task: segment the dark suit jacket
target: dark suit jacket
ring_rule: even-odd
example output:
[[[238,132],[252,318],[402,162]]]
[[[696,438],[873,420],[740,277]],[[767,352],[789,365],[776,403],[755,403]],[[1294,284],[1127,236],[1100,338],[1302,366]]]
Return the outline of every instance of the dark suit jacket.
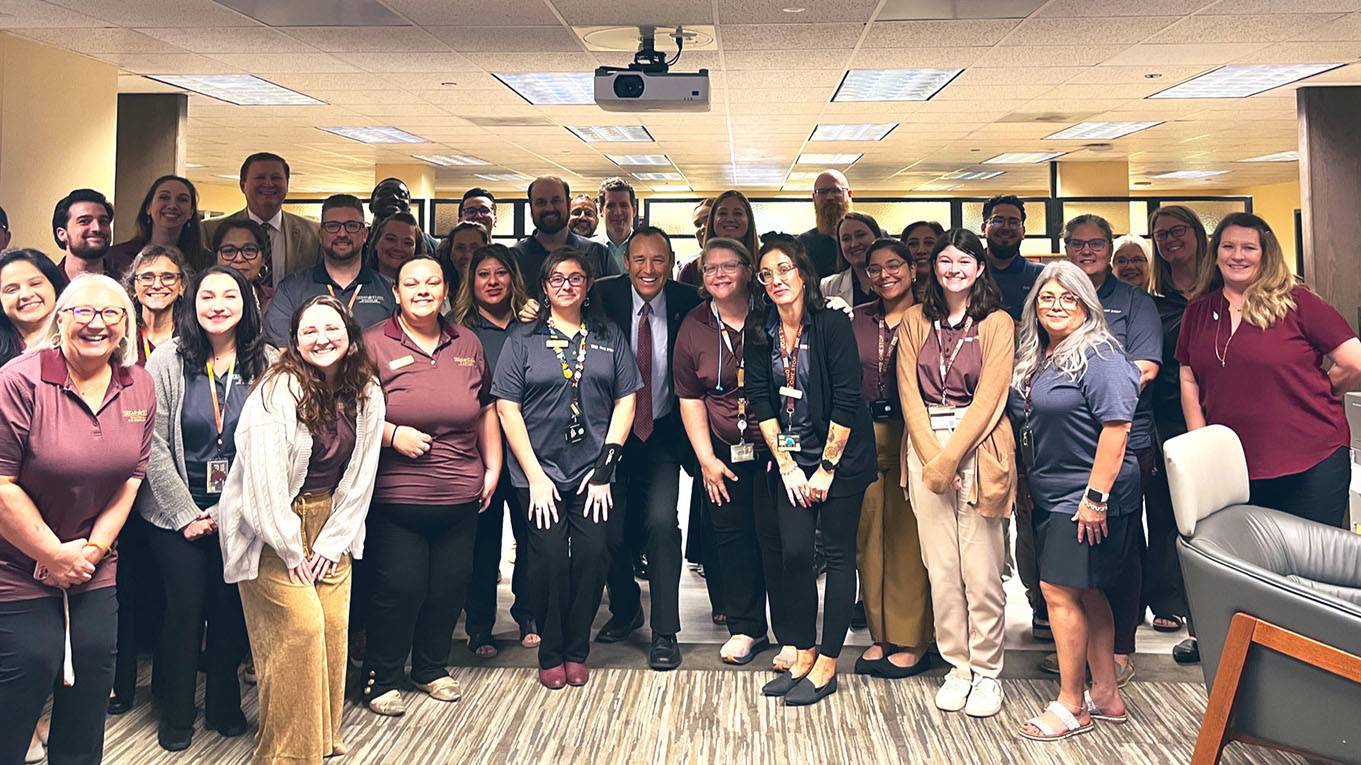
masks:
[[[632,341],[634,323],[632,285],[626,275],[615,275],[598,281],[592,289],[590,299],[598,304],[608,318],[622,329],[625,337]],[[666,303],[668,337],[667,350],[668,365],[667,374],[671,375],[670,363],[674,356],[675,344],[683,319],[702,301],[694,287],[668,279],[662,288]],[[663,418],[655,422],[654,433],[650,440],[665,438],[666,444],[672,447],[679,463],[688,467],[693,460],[692,448],[685,434],[673,385],[670,412]]]
[[[276,286],[288,275],[304,270],[320,261],[319,224],[304,217],[284,211],[282,221],[287,243],[287,250],[284,257],[284,273],[272,275]],[[213,265],[216,257],[209,249],[217,228],[225,221],[231,220],[248,219],[247,211],[243,209],[229,215],[208,220],[203,223],[205,242],[204,252],[208,262],[190,264],[198,271]]]

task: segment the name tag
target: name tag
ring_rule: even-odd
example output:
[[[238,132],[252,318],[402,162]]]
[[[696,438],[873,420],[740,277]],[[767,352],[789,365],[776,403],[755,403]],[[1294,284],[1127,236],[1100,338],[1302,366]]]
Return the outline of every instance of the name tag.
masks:
[[[545,341],[545,347],[554,350],[567,348],[568,344],[568,340],[557,338],[550,338]]]
[[[395,359],[389,362],[388,365],[390,370],[397,370],[414,363],[414,355],[407,355]]]
[[[745,443],[730,446],[730,459],[733,464],[753,461],[755,458],[755,449],[753,444]]]
[[[221,494],[225,486],[229,465],[227,459],[213,459],[206,462],[206,471],[205,492],[209,494]]]
[[[930,420],[930,424],[933,431],[949,430],[953,430],[957,428],[960,418],[959,410],[952,407],[932,406],[928,408],[928,413]]]
[[[781,386],[778,391],[780,396],[796,399],[801,399],[803,396],[803,392],[797,389],[787,386]]]

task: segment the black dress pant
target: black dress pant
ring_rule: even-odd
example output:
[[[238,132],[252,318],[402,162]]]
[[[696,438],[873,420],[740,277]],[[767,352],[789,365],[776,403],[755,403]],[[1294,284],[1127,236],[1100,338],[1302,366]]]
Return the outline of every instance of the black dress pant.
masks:
[[[651,611],[651,628],[654,634],[673,636],[679,632],[679,586],[682,563],[681,535],[678,520],[679,466],[674,454],[672,439],[686,437],[667,428],[658,428],[646,443],[631,434],[627,440],[616,473],[615,511],[623,515],[623,523],[610,539],[612,562],[608,577],[611,614],[618,619],[630,619],[641,609],[641,593],[633,574],[632,564],[637,552],[624,529],[628,524],[641,522],[642,551],[647,555]]]
[[[557,517],[546,529],[538,528],[531,517],[526,516],[530,554],[531,601],[537,609],[535,619],[540,629],[541,641],[538,654],[540,668],[556,668],[566,661],[584,663],[589,655],[591,627],[599,607],[610,563],[609,539],[622,520],[617,503],[605,521],[598,522],[584,514],[587,492],[575,493],[579,484],[558,486]],[[530,506],[528,488],[518,489],[519,504],[527,513]]]
[[[712,614],[726,614],[724,593],[723,570],[721,566],[710,564],[718,558],[715,550],[717,543],[714,526],[709,511],[710,506],[704,488],[702,475],[696,467],[695,474],[691,479],[690,509],[685,542],[685,559],[691,563],[701,565]]]
[[[162,620],[161,633],[155,659],[161,721],[164,726],[182,730],[192,729],[196,715],[195,698],[200,650],[204,643],[206,621],[206,655],[205,718],[209,726],[217,728],[242,720],[240,687],[237,670],[249,647],[239,592],[235,584],[225,584],[219,540],[215,533],[190,542],[178,531],[166,530],[147,524],[147,541],[161,573],[167,604]]]
[[[149,530],[153,527],[134,511],[129,516],[120,532],[117,543],[119,558],[117,577],[117,598],[119,602],[119,617],[117,629],[116,658],[113,692],[118,699],[130,702],[135,698],[139,649],[153,645],[158,641],[162,601],[161,580],[148,542]],[[158,696],[161,689],[158,678],[152,686]]]
[[[497,613],[497,581],[505,516],[509,513],[512,532],[517,548],[510,587],[515,598],[509,613],[518,626],[533,622],[533,610],[529,603],[527,578],[529,569],[524,512],[517,507],[518,497],[508,470],[503,470],[497,489],[487,510],[479,514],[473,555],[471,580],[464,609],[466,614],[465,627],[469,636],[492,635]]]
[[[1130,545],[1130,550],[1122,566],[1123,574],[1114,585],[1103,590],[1112,610],[1114,629],[1114,653],[1122,655],[1134,654],[1137,628],[1142,624],[1145,607],[1143,599],[1143,559],[1145,548],[1145,535],[1137,512],[1130,521],[1132,538]],[[1138,494],[1142,506],[1143,488],[1156,458],[1156,447],[1151,446],[1134,450],[1140,469],[1140,490]]]
[[[1274,509],[1323,524],[1340,528],[1347,528],[1348,488],[1350,477],[1350,460],[1347,447],[1340,447],[1319,463],[1300,473],[1268,479],[1250,480],[1250,503],[1259,506]]]
[[[1189,616],[1189,610],[1186,602],[1183,579],[1174,546],[1178,535],[1161,447],[1157,445],[1149,454],[1139,453],[1147,528],[1147,545],[1143,558],[1143,600],[1155,616]]]
[[[781,480],[775,498],[782,555],[781,585],[770,589],[783,589],[782,599],[789,610],[788,636],[779,639],[803,651],[818,646],[820,655],[834,658],[839,655],[849,628],[857,589],[856,553],[859,519],[865,489],[839,494],[835,480],[829,498],[810,507],[797,507],[790,504]],[[813,562],[814,535],[821,528],[826,568],[822,641],[817,642],[817,571]]]
[[[772,512],[757,513],[758,503],[769,507],[771,500],[766,473],[767,460],[731,464],[725,461],[738,480],[725,482],[730,501],[722,505],[713,505],[701,484],[698,490],[703,504],[703,511],[713,530],[713,544],[706,546],[706,578],[719,576],[723,583],[724,612],[726,616],[729,635],[744,635],[759,639],[767,635],[766,600],[767,562],[774,562],[777,567],[782,564],[778,555],[778,525]],[[775,540],[774,554],[765,554],[759,539]],[[772,581],[779,582],[779,571],[771,571]],[[727,449],[724,443],[715,446]]]
[[[480,500],[456,505],[422,505],[374,503],[367,518],[365,553],[370,579],[364,677],[366,701],[401,686],[406,657],[411,655],[411,680],[424,684],[446,675],[453,632],[463,607],[471,575]]]
[[[97,765],[102,759],[106,710],[114,674],[118,603],[114,586],[70,596],[70,638],[76,683],[70,687],[63,686],[64,630],[63,601],[60,596],[0,602],[0,715],[0,764],[21,763],[49,694],[54,696],[47,761],[56,765]]]

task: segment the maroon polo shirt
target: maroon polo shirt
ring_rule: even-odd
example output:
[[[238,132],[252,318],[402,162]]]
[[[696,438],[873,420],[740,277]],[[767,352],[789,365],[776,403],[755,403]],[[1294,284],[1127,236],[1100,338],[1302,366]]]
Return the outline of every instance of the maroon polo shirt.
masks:
[[[59,349],[47,349],[20,356],[0,370],[0,475],[12,477],[33,501],[45,522],[62,542],[89,537],[96,519],[129,478],[143,478],[149,461],[156,396],[152,380],[142,368],[115,367],[105,398],[97,412],[91,412],[72,384],[63,358]],[[58,589],[39,584],[33,577],[36,562],[0,537],[0,602],[58,595]],[[115,585],[116,554],[102,560],[90,582],[70,589],[72,594]]]
[[[861,377],[861,397],[866,404],[882,399],[894,402],[899,401],[896,368],[896,349],[897,325],[890,327],[881,327],[883,312],[882,300],[875,301],[855,307],[852,325],[862,370]],[[878,353],[881,336],[884,354],[882,369]],[[901,419],[900,413],[893,419]]]
[[[480,340],[472,330],[441,320],[441,336],[433,354],[427,354],[406,335],[395,316],[364,331],[365,346],[378,367],[380,380],[386,397],[386,421],[395,425],[412,427],[432,436],[431,450],[413,461],[388,446],[381,451],[373,501],[402,504],[460,504],[480,499],[485,469],[479,445],[481,411],[493,401],[490,393],[491,379]]]
[[[1297,286],[1291,292],[1297,307],[1265,330],[1243,321],[1230,340],[1231,318],[1222,290],[1215,290],[1191,302],[1184,313],[1175,355],[1178,362],[1193,369],[1199,388],[1200,402],[1207,424],[1223,424],[1235,431],[1243,445],[1251,479],[1264,479],[1296,474],[1313,467],[1349,442],[1349,429],[1344,409],[1322,367],[1323,357],[1356,335],[1340,314],[1307,287]]]
[[[312,433],[312,444],[307,471],[300,491],[334,493],[351,459],[357,440],[356,419],[338,408],[335,417],[318,432]]]
[[[739,362],[743,359],[743,331],[729,326],[727,334],[733,345],[731,349],[724,343],[711,307],[711,302],[706,301],[693,309],[684,319],[678,331],[673,358],[673,388],[679,398],[703,401],[712,433],[725,443],[736,444],[740,439],[737,425],[739,392],[737,382]],[[747,427],[743,441],[761,445],[759,430],[748,401]]]
[[[978,336],[978,324],[966,319],[954,327],[948,326],[948,320],[941,320],[941,328],[937,333],[933,321],[930,335],[918,353],[917,378],[924,402],[928,405],[970,406],[981,375],[983,356]],[[942,354],[948,359],[950,354],[956,354],[942,383],[940,368]]]

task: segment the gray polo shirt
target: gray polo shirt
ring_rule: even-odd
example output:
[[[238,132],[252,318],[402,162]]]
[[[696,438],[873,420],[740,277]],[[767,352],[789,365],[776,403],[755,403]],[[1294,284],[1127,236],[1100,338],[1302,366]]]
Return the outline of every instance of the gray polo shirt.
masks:
[[[1111,333],[1120,341],[1128,358],[1132,361],[1145,361],[1160,364],[1162,360],[1162,326],[1156,304],[1148,294],[1119,280],[1109,272],[1097,294],[1102,305]],[[1130,449],[1142,449],[1150,447],[1153,441],[1153,393],[1151,384],[1140,393],[1128,442]]]
[[[390,317],[395,309],[393,282],[372,269],[364,267],[348,286],[342,288],[331,278],[323,260],[312,267],[289,275],[278,285],[264,320],[266,341],[277,347],[286,346],[294,311],[314,296],[330,293],[350,309],[361,329],[374,325]]]
[[[541,269],[550,254],[539,241],[535,235],[531,234],[515,244],[513,248],[529,294],[536,300],[542,300]],[[597,280],[609,275],[621,273],[620,269],[605,247],[600,243],[569,232],[563,248],[574,250],[583,254],[591,266],[593,279]]]

